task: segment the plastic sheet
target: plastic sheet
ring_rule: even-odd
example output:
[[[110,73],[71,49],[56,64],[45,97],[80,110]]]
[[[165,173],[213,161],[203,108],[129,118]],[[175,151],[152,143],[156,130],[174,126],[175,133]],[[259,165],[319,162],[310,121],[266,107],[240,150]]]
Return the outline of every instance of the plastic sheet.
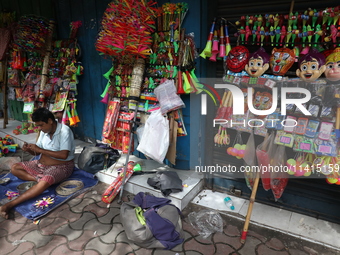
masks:
[[[273,162],[273,167],[275,167],[275,170],[271,172],[271,189],[273,193],[276,202],[280,197],[281,197],[288,182],[288,177],[289,177],[288,173],[283,170],[286,164],[286,159],[285,146],[281,145],[279,145],[276,150]]]
[[[245,151],[243,159],[244,159],[244,162],[246,169],[245,173],[244,171],[245,178],[247,185],[251,190],[253,186],[256,176],[256,172],[253,167],[257,165],[256,158],[256,150],[254,136],[253,132],[251,132],[247,142]]]
[[[207,238],[213,233],[218,232],[222,232],[223,230],[223,220],[220,214],[217,211],[205,209],[203,210],[198,211],[200,212],[191,212],[188,216],[189,221],[190,223],[198,232],[203,238]]]

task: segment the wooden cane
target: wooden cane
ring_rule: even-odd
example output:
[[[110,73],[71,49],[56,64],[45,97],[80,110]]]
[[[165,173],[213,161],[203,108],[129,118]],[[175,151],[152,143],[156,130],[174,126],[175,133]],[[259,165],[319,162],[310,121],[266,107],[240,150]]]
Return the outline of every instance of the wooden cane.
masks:
[[[260,178],[260,174],[261,173],[257,172],[252,191],[249,204],[247,213],[243,229],[243,233],[242,231],[240,242],[243,244],[245,243],[249,225],[253,207],[258,186]]]

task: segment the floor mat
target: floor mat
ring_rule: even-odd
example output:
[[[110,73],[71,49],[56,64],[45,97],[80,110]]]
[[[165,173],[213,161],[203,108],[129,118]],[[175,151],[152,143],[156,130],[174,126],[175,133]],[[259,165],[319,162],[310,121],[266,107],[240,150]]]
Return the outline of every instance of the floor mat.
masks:
[[[44,191],[41,195],[35,198],[26,201],[14,207],[15,210],[25,217],[32,220],[36,220],[42,217],[60,206],[64,203],[73,198],[86,191],[97,184],[98,182],[97,178],[93,175],[82,170],[75,168],[73,173],[66,181],[71,180],[75,180],[83,182],[83,188],[70,195],[66,196],[61,196],[56,193],[56,189],[60,184],[51,185],[48,190]],[[18,192],[17,186],[25,182],[19,179],[10,173],[8,173],[0,178],[10,178],[10,180],[5,186],[4,184],[0,185],[0,204],[4,204],[9,201],[10,193],[14,192]]]

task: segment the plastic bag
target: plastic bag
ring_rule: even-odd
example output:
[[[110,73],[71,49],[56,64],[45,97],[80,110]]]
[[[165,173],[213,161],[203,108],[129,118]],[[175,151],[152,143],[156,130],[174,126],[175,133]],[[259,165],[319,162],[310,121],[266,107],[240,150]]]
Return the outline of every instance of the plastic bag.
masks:
[[[288,182],[288,177],[289,177],[288,173],[284,171],[285,169],[286,163],[286,159],[285,146],[281,145],[278,145],[275,154],[272,164],[273,169],[270,174],[271,178],[271,189],[273,193],[276,202],[280,197],[281,197],[286,186]]]
[[[253,132],[251,132],[247,142],[246,147],[243,158],[244,160],[245,169],[244,173],[247,185],[251,190],[254,184],[257,172],[254,168],[255,167],[252,167],[257,165],[256,158],[256,154],[255,141]]]
[[[256,153],[257,161],[261,171],[260,174],[263,188],[267,191],[270,190],[270,173],[269,169],[271,165],[271,161],[270,152],[275,149],[276,145],[274,144],[274,140],[275,136],[274,133],[269,134],[271,135],[265,137],[264,141],[259,145],[258,145],[256,149]]]
[[[21,161],[20,157],[0,157],[0,161],[1,169],[4,170],[10,170],[13,164],[21,162]]]
[[[222,232],[223,230],[223,220],[219,213],[216,211],[205,209],[203,210],[198,211],[200,212],[191,212],[188,216],[188,218],[190,223],[198,232],[203,238],[207,238],[213,233],[218,232]]]
[[[162,114],[160,109],[159,109],[152,112],[150,116],[146,121],[142,137],[140,143],[136,149],[144,154],[149,157],[162,164],[167,152],[169,145],[169,120]]]
[[[154,90],[154,94],[155,92],[158,101],[159,101],[161,109],[161,113],[164,115],[168,112],[176,110],[185,106],[184,102],[182,100],[177,94],[176,88],[173,80],[167,80],[161,84],[156,88]]]

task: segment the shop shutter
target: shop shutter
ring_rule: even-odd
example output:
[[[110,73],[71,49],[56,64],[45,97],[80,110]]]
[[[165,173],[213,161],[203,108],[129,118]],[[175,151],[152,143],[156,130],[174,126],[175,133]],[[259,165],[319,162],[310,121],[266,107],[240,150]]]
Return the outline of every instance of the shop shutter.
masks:
[[[281,198],[276,203],[272,191],[266,191],[260,186],[257,193],[256,200],[258,202],[304,214],[334,222],[340,223],[340,205],[339,201],[340,193],[340,186],[327,184],[323,175],[318,179],[313,179],[302,177],[290,179],[286,188]],[[236,26],[232,25],[244,15],[273,14],[288,14],[291,5],[290,1],[249,1],[245,0],[231,1],[218,0],[215,12],[212,17],[209,15],[208,20],[213,20],[214,17],[222,17],[228,20],[228,24],[231,44],[233,48],[237,42],[237,38],[231,35],[237,32]],[[206,158],[205,165],[214,166],[219,165],[221,166],[231,164],[239,167],[243,165],[243,161],[227,154],[226,151],[227,147],[223,147],[215,146],[213,140],[214,136],[218,131],[218,127],[211,128],[217,109],[212,102],[208,103],[208,108],[206,132],[207,136],[206,143]],[[221,174],[207,175],[207,184],[210,188],[230,192],[235,189],[242,191],[241,196],[249,200],[251,191],[247,186],[244,178],[236,178],[236,175],[231,173],[223,173]],[[301,12],[310,8],[320,10],[329,7],[335,7],[339,5],[339,1],[302,1],[295,1],[293,12]],[[222,83],[221,79],[224,73],[222,62],[213,63],[206,60],[205,62],[208,72],[206,77],[217,77],[217,82]],[[228,128],[228,132],[231,136],[231,145],[237,132]],[[257,145],[264,139],[256,135],[255,140]],[[249,134],[242,133],[243,141],[246,143]],[[221,96],[223,94],[223,90],[218,90]],[[287,149],[288,154],[293,152]]]

